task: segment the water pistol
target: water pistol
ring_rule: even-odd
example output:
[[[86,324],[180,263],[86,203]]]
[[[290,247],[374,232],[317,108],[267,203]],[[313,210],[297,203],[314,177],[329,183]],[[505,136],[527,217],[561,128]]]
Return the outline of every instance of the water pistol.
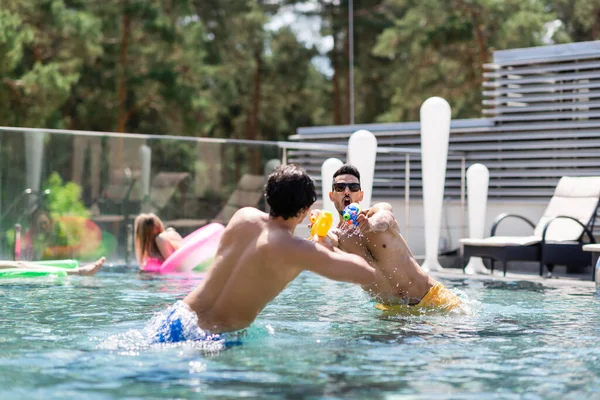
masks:
[[[347,224],[354,224],[356,227],[358,224],[357,217],[361,210],[360,206],[356,203],[352,203],[344,208],[342,215],[343,219],[349,223]]]
[[[310,217],[309,219],[312,225],[310,233],[311,239],[315,234],[322,238],[326,236],[333,223],[333,214],[328,211],[321,211],[318,213],[311,213]]]

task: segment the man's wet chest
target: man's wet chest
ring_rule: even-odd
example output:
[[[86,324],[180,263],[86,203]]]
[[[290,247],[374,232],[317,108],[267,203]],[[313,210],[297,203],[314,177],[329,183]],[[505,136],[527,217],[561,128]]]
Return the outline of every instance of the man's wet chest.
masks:
[[[340,248],[344,251],[358,255],[368,260],[374,260],[373,254],[369,250],[367,243],[365,243],[365,239],[363,236],[355,235],[349,236],[344,236],[339,239]]]

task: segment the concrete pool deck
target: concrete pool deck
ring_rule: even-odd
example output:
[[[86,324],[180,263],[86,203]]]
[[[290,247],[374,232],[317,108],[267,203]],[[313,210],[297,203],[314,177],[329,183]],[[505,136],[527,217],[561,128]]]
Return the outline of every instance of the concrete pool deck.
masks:
[[[479,281],[486,281],[493,280],[510,282],[519,281],[526,281],[539,283],[545,286],[558,287],[589,287],[594,288],[595,282],[591,280],[591,271],[581,274],[568,274],[564,273],[564,267],[556,267],[553,278],[540,277],[537,273],[527,270],[529,269],[521,270],[516,267],[506,272],[508,273],[504,277],[502,271],[495,270],[493,275],[489,274],[464,274],[462,269],[454,268],[446,268],[442,271],[436,272],[430,272],[430,275],[436,279],[447,280],[465,279]]]

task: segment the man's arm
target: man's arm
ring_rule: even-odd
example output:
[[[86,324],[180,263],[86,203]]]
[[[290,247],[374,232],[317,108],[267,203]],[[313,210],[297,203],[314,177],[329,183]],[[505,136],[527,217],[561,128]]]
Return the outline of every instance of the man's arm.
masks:
[[[359,227],[363,233],[374,232],[383,232],[388,230],[389,228],[397,223],[393,214],[391,205],[388,203],[377,203],[376,205],[366,210],[358,216],[357,220],[359,224]]]
[[[362,285],[368,285],[374,282],[375,276],[375,270],[364,259],[359,256],[341,251],[336,248],[334,252],[322,244],[298,239],[290,249],[285,249],[286,255],[286,260],[290,260],[293,264],[302,269],[311,271],[330,279]]]

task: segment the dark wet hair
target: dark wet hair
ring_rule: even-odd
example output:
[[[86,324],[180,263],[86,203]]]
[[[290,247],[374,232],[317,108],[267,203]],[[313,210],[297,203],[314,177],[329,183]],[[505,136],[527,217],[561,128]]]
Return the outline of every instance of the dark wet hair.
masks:
[[[265,188],[265,198],[270,207],[270,216],[275,217],[281,217],[286,220],[289,218],[298,216],[300,212],[311,206],[316,201],[317,197],[314,182],[304,170],[296,165],[292,164],[278,166],[268,178]]]
[[[340,175],[352,175],[356,177],[360,184],[360,174],[357,168],[352,165],[348,164],[343,164],[333,175],[333,176],[334,181],[336,177]]]

